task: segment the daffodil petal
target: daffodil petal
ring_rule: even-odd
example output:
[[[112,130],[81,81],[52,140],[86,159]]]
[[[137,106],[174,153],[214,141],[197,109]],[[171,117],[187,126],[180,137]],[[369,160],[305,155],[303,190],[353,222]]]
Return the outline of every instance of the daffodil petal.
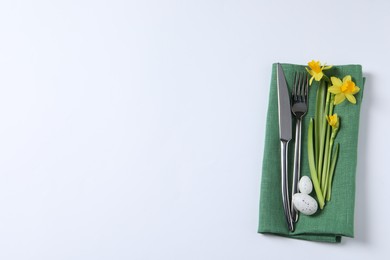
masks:
[[[356,104],[356,98],[351,94],[347,94],[345,95],[348,100],[349,101],[354,104]]]
[[[333,94],[339,94],[341,92],[340,87],[332,86],[328,88],[328,91]]]
[[[319,73],[318,73],[315,75],[314,76],[316,81],[320,81],[322,79],[323,75],[323,73],[321,72]]]
[[[310,79],[309,84],[309,85],[313,85],[312,84],[314,77],[313,75]]]
[[[334,103],[335,105],[339,104],[345,100],[345,95],[342,93],[337,94],[335,96]]]
[[[315,76],[313,74],[315,73],[313,71],[306,68],[307,72],[312,76]]]
[[[343,78],[343,82],[345,82],[349,80],[350,81],[352,81],[352,79],[350,75],[348,75]]]
[[[332,68],[331,64],[330,66],[325,66],[324,65],[323,70],[327,70],[331,68]]]
[[[331,77],[331,81],[333,85],[338,87],[342,86],[343,83],[342,82],[339,78],[335,77]]]
[[[355,94],[359,92],[360,90],[360,88],[356,86],[355,87],[355,88],[353,92],[350,94]]]

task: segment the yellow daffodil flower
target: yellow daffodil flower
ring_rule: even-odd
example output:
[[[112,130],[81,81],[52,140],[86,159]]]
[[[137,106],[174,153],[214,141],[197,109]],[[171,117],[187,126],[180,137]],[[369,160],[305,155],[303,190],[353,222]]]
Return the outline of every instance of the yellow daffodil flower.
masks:
[[[327,70],[331,68],[333,66],[329,66],[321,65],[322,64],[318,61],[315,61],[313,60],[307,63],[310,69],[306,68],[307,72],[312,76],[309,83],[311,85],[314,78],[316,81],[320,81],[323,77],[324,75],[323,70]]]
[[[339,78],[335,77],[331,77],[332,86],[328,88],[328,91],[333,94],[335,94],[334,100],[334,104],[336,105],[341,103],[347,98],[350,102],[354,104],[356,103],[356,99],[353,95],[359,92],[360,88],[354,84],[351,77],[352,76],[348,75],[344,77],[342,81]]]
[[[339,118],[336,112],[335,114],[328,116],[327,115],[327,120],[329,124],[332,128],[333,129],[338,129],[339,127]]]

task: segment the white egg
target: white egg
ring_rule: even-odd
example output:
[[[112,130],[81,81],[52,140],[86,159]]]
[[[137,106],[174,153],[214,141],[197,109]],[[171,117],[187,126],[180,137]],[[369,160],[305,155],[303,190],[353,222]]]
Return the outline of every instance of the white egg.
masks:
[[[295,193],[292,198],[292,202],[294,206],[297,210],[303,214],[307,215],[311,215],[315,213],[317,211],[318,207],[317,201],[312,197],[309,195],[302,193]]]
[[[309,194],[311,193],[313,189],[313,185],[310,178],[307,176],[302,176],[298,184],[298,187],[300,192],[305,194]]]

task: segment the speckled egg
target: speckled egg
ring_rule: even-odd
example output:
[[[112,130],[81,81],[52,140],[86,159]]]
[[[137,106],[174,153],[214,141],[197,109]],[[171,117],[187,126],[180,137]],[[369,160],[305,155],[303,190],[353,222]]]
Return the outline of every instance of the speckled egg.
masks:
[[[311,193],[313,189],[313,185],[311,179],[307,176],[302,176],[298,184],[298,188],[300,192],[305,194],[309,194]]]
[[[307,215],[311,215],[315,213],[317,211],[318,207],[317,201],[312,197],[309,195],[302,193],[295,193],[292,198],[292,202],[294,206],[297,210],[303,214]]]

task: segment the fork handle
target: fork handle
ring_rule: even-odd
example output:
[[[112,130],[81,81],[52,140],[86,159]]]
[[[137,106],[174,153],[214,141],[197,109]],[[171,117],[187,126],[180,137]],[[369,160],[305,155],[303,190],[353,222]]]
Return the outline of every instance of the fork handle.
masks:
[[[298,192],[298,184],[300,177],[300,172],[301,152],[301,131],[302,121],[300,118],[296,120],[296,126],[295,141],[294,162],[293,181],[292,185],[291,206],[291,216],[293,221],[297,223],[298,217],[298,213],[294,206],[292,202],[292,198],[294,194]]]
[[[288,172],[287,168],[288,150],[288,141],[282,140],[281,141],[281,183],[282,195],[283,207],[285,216],[289,231],[293,231],[294,230],[293,221],[291,217],[291,212],[289,196],[288,185]]]

